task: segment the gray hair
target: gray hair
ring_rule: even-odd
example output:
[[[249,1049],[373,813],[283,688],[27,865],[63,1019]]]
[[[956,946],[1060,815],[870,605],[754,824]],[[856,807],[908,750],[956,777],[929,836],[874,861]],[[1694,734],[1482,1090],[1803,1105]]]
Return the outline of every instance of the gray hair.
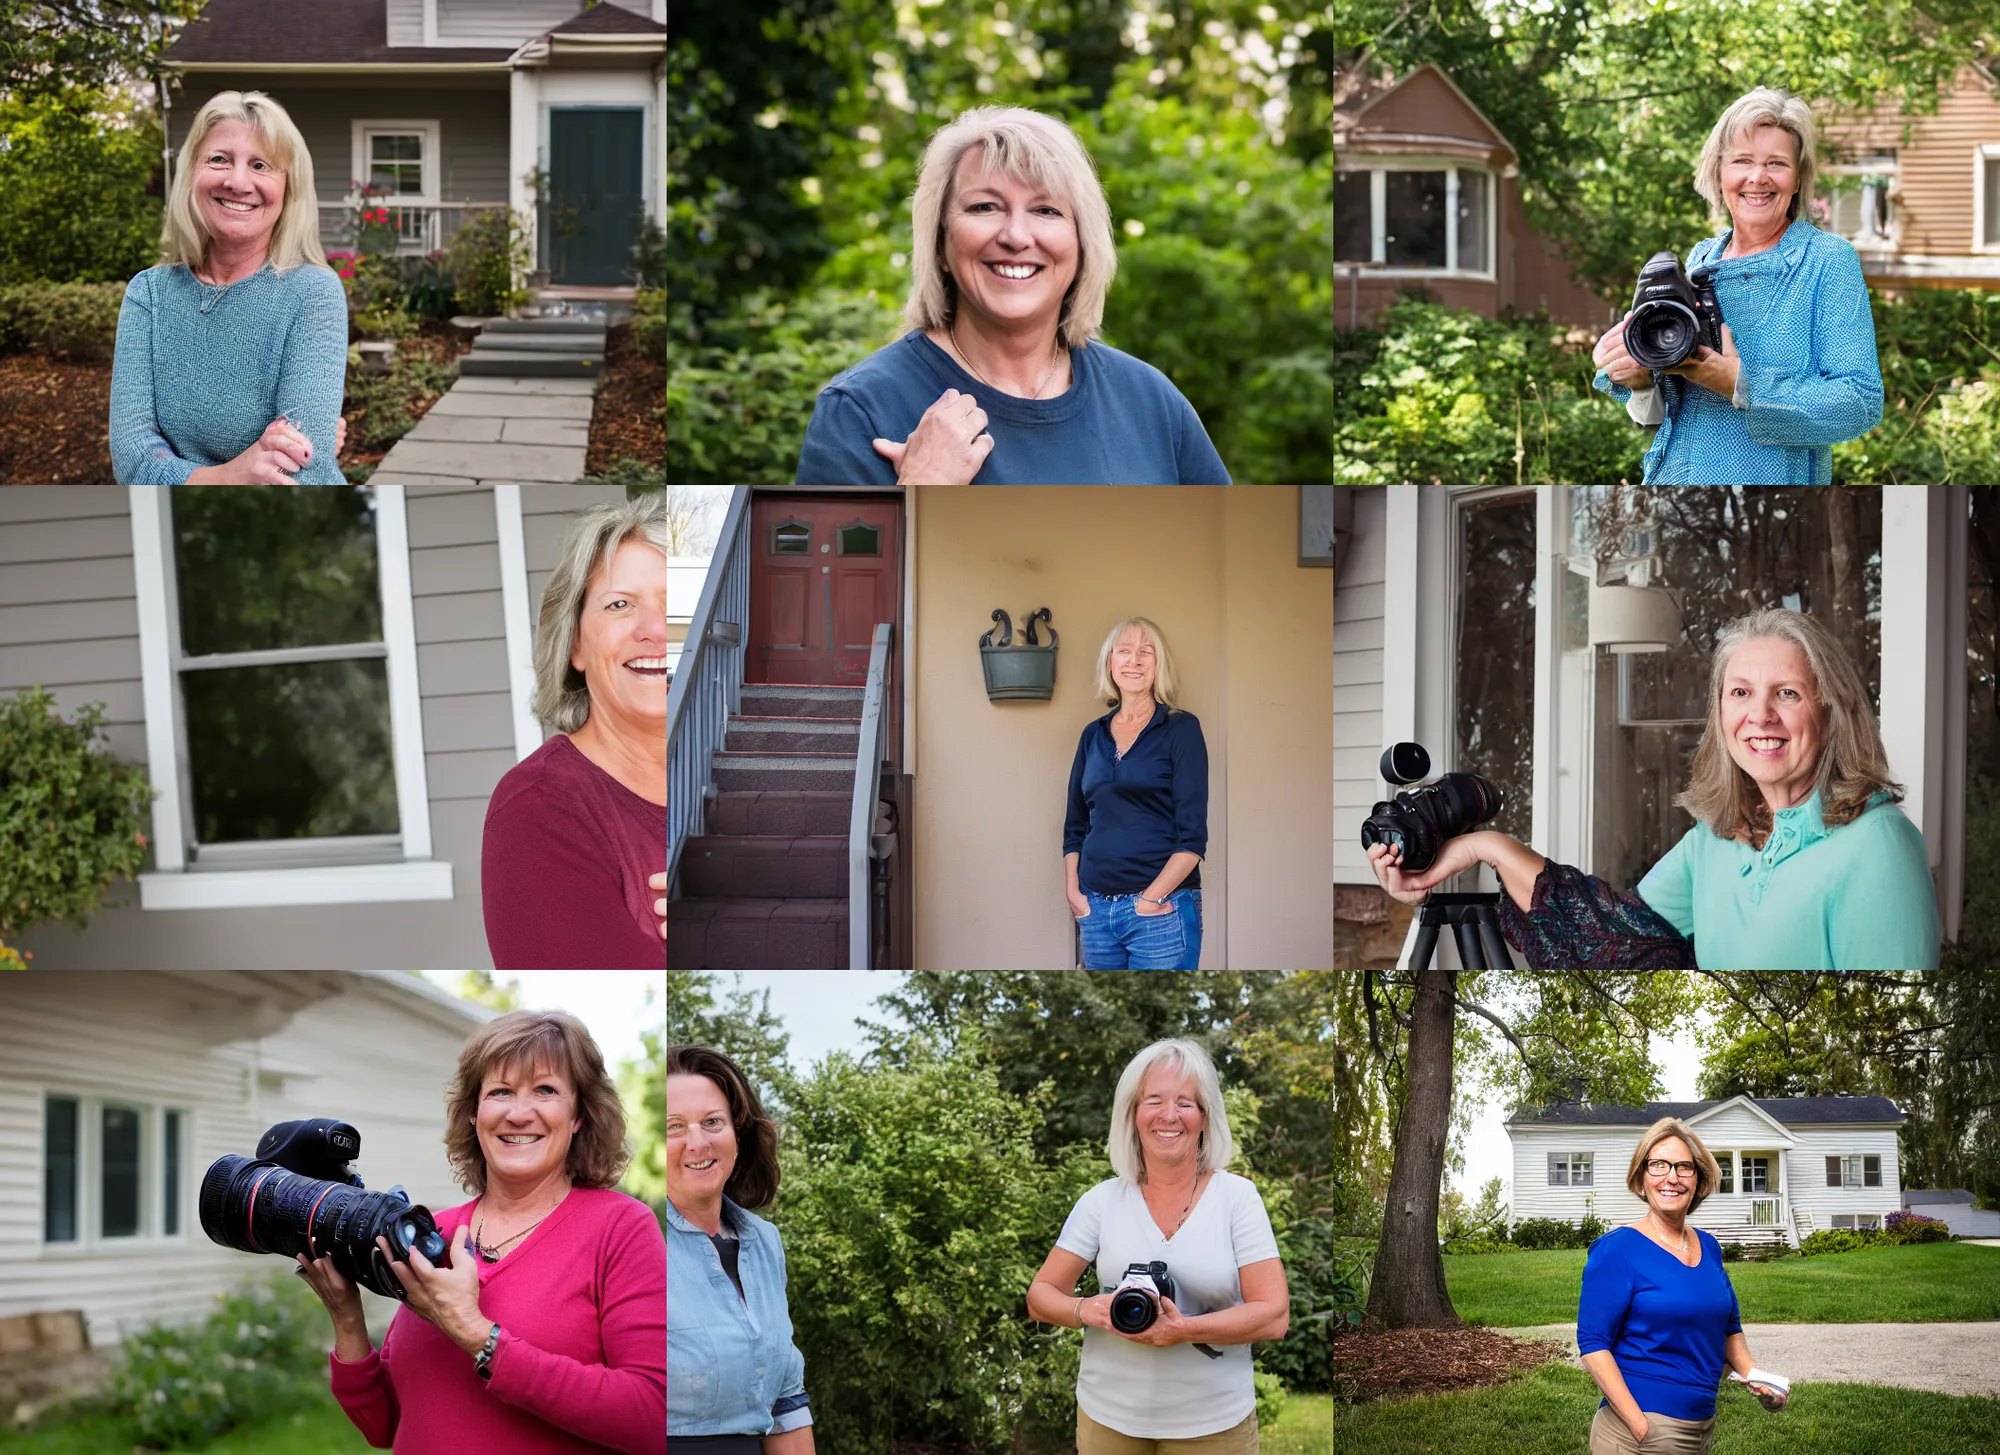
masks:
[[[533,712],[547,731],[569,733],[581,729],[590,716],[589,695],[584,676],[571,665],[583,604],[590,580],[598,569],[609,569],[620,547],[629,539],[637,538],[656,548],[663,557],[670,557],[666,492],[650,492],[630,501],[595,506],[582,513],[574,523],[542,598],[534,648],[536,684]]]
[[[1107,1150],[1114,1172],[1124,1180],[1143,1184],[1145,1166],[1142,1146],[1136,1124],[1137,1103],[1146,1077],[1157,1064],[1168,1064],[1196,1083],[1196,1096],[1207,1124],[1197,1149],[1198,1171],[1223,1170],[1233,1159],[1235,1149],[1226,1114],[1217,1071],[1210,1056],[1198,1043],[1187,1039],[1168,1039],[1153,1043],[1133,1057],[1121,1074],[1115,1094]]]
[[[1796,190],[1787,211],[1787,222],[1808,214],[1814,197],[1817,169],[1814,119],[1808,102],[1779,88],[1757,87],[1726,108],[1707,138],[1696,166],[1695,187],[1709,204],[1712,218],[1718,221],[1730,218],[1720,180],[1724,154],[1740,134],[1749,134],[1762,125],[1777,126],[1791,135],[1795,144],[1795,174]]]

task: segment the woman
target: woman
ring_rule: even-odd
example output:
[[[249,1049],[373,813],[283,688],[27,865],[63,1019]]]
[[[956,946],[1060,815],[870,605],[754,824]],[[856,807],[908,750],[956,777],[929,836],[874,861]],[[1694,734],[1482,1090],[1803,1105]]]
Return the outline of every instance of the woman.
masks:
[[[1677,1118],[1659,1119],[1639,1141],[1628,1170],[1627,1187],[1648,1205],[1642,1219],[1598,1237],[1587,1252],[1577,1323],[1577,1342],[1583,1365],[1604,1394],[1590,1430],[1590,1455],[1633,1455],[1642,1449],[1679,1455],[1706,1455],[1714,1438],[1716,1392],[1725,1362],[1770,1411],[1785,1407],[1788,1388],[1754,1366],[1741,1323],[1738,1303],[1714,1236],[1687,1226],[1688,1216],[1714,1191],[1720,1179],[1719,1166],[1696,1134]]]
[[[1706,728],[1694,757],[1689,788],[1674,801],[1698,821],[1644,877],[1634,896],[1546,859],[1502,833],[1481,831],[1446,840],[1433,867],[1416,876],[1400,870],[1400,851],[1376,844],[1367,854],[1384,889],[1405,903],[1419,904],[1432,886],[1478,862],[1494,863],[1503,887],[1498,916],[1507,941],[1541,968],[1935,969],[1941,952],[1936,904],[1923,837],[1894,805],[1901,800],[1859,672],[1837,640],[1811,616],[1771,607],[1725,626],[1713,652]]]
[[[476,1200],[435,1214],[452,1250],[447,1266],[433,1266],[420,1251],[390,1265],[407,1292],[378,1352],[370,1344],[358,1290],[335,1269],[332,1257],[300,1258],[298,1270],[331,1312],[336,1338],[330,1364],[333,1393],[369,1444],[405,1455],[547,1455],[658,1454],[664,1437],[666,1396],[665,1263],[659,1224],[645,1204],[614,1189],[629,1159],[623,1109],[597,1046],[581,1022],[564,1013],[518,1011],[477,1029],[461,1053],[447,1111],[445,1143],[453,1170]]]
[[[1141,616],[1114,625],[1099,650],[1094,692],[1113,708],[1082,731],[1070,774],[1063,845],[1066,895],[1079,928],[1085,969],[1198,969],[1202,924],[1199,865],[1205,853],[1209,762],[1198,718],[1175,705],[1178,677],[1161,628]]]
[[[1079,1455],[1253,1455],[1259,1450],[1251,1344],[1283,1339],[1289,1327],[1289,1285],[1268,1217],[1255,1183],[1226,1171],[1234,1147],[1213,1062],[1196,1042],[1179,1039],[1155,1042],[1131,1059],[1117,1082],[1107,1153],[1116,1176],[1091,1188],[1078,1201],[1027,1294],[1028,1311],[1038,1321],[1085,1330],[1077,1396]],[[1156,1299],[1156,1319],[1144,1330],[1126,1333],[1111,1321],[1113,1297],[1131,1266],[1165,1262],[1174,1292]],[[1077,1282],[1094,1260],[1099,1295],[1078,1297]]]
[[[1697,244],[1687,257],[1687,270],[1713,263],[1716,299],[1724,320],[1721,352],[1704,346],[1660,384],[1626,352],[1623,320],[1605,332],[1595,347],[1596,387],[1625,402],[1636,423],[1660,426],[1644,461],[1644,484],[1832,484],[1831,445],[1869,432],[1881,419],[1883,395],[1870,303],[1853,245],[1810,224],[1816,171],[1813,116],[1805,100],[1760,86],[1732,103],[1712,129],[1697,165],[1695,184],[1717,220],[1731,223],[1720,235]]]
[[[1032,110],[991,106],[969,109],[933,136],[922,157],[913,202],[912,286],[904,317],[912,331],[836,377],[819,395],[795,476],[798,484],[1228,484],[1231,480],[1191,405],[1160,371],[1095,339],[1116,265],[1109,206],[1083,143],[1065,123]]]
[[[723,1054],[701,1046],[669,1046],[667,1056],[667,1176],[669,1211],[669,1433],[673,1455],[814,1455],[810,1401],[804,1387],[804,1359],[793,1343],[782,1242],[776,1228],[747,1209],[768,1205],[780,1186],[775,1127],[743,1073]]]
[[[337,462],[348,340],[346,293],[321,248],[311,155],[287,111],[261,92],[224,91],[207,101],[194,116],[167,197],[160,264],[133,277],[123,299],[115,348],[109,430],[115,477],[123,484],[345,484]]]
[[[481,862],[486,930],[495,968],[664,969],[665,891],[667,651],[667,496],[650,492],[632,501],[596,507],[578,517],[543,595],[535,642],[536,716],[555,735],[503,777],[489,804]]]

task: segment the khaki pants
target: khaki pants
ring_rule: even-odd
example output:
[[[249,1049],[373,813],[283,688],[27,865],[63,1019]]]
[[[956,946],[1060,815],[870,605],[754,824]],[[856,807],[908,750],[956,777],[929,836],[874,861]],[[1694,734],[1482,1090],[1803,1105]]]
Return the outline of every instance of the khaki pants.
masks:
[[[1078,1455],[1259,1455],[1258,1423],[1254,1413],[1232,1428],[1201,1437],[1154,1439],[1128,1436],[1096,1422],[1079,1408],[1077,1432]]]
[[[1707,1455],[1714,1437],[1715,1418],[1696,1420],[1679,1419],[1646,1411],[1648,1430],[1643,1443],[1634,1440],[1629,1427],[1607,1406],[1599,1408],[1590,1429],[1590,1455]]]

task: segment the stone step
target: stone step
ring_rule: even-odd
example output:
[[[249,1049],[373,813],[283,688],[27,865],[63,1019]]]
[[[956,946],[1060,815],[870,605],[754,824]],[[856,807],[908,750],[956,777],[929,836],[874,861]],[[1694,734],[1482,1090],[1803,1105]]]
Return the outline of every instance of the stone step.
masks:
[[[744,684],[741,689],[740,710],[746,716],[841,718],[859,724],[866,688],[840,685]]]
[[[740,791],[789,790],[835,793],[852,789],[854,773],[853,754],[823,753],[760,753],[726,750],[712,752],[711,782],[718,792]]]
[[[526,351],[591,355],[602,355],[606,340],[601,332],[595,335],[575,334],[531,334],[519,333],[495,336],[483,334],[474,340],[473,353],[489,353],[499,351]]]
[[[710,835],[775,835],[782,836],[847,835],[851,811],[851,792],[770,790],[721,792],[707,805],[706,826]]]
[[[752,716],[731,716],[726,728],[724,748],[733,751],[764,752],[855,753],[859,751],[859,726],[856,720],[816,717]]]
[[[484,334],[533,335],[537,334],[558,335],[594,335],[601,340],[606,331],[605,325],[585,319],[499,319],[485,325]]]
[[[601,376],[604,367],[602,357],[543,353],[524,350],[491,351],[483,352],[476,350],[459,358],[460,376],[496,376],[593,379]]]
[[[840,969],[847,968],[847,899],[839,898],[782,899],[682,898],[669,904],[668,966],[675,969]]]
[[[682,894],[697,898],[769,898],[802,899],[844,897],[847,891],[847,838],[844,834],[797,837],[724,835],[691,837],[685,844],[680,864]]]

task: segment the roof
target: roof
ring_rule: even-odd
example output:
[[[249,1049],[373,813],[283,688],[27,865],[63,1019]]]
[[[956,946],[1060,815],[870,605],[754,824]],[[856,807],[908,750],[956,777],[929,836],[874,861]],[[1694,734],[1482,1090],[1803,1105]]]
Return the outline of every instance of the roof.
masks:
[[[263,0],[209,0],[199,19],[188,25],[165,54],[165,64],[239,62],[250,67],[260,65],[402,63],[414,66],[477,63],[505,64],[514,47],[392,47],[388,45],[385,0],[314,0],[310,24],[302,24],[296,7]]]
[[[1902,1198],[1905,1206],[1935,1205],[1946,1204],[1969,1205],[1973,1203],[1974,1195],[1966,1189],[1941,1190],[1905,1189]]]
[[[554,35],[603,34],[666,34],[667,26],[614,4],[599,4],[556,27],[548,33]]]
[[[1725,1099],[1698,1101],[1654,1102],[1640,1106],[1592,1105],[1570,1102],[1519,1113],[1508,1119],[1507,1125],[1628,1125],[1645,1127],[1666,1116],[1689,1120],[1724,1104]],[[1839,1096],[1753,1100],[1753,1104],[1776,1121],[1786,1126],[1884,1122],[1900,1123],[1908,1119],[1892,1100],[1882,1096]]]

